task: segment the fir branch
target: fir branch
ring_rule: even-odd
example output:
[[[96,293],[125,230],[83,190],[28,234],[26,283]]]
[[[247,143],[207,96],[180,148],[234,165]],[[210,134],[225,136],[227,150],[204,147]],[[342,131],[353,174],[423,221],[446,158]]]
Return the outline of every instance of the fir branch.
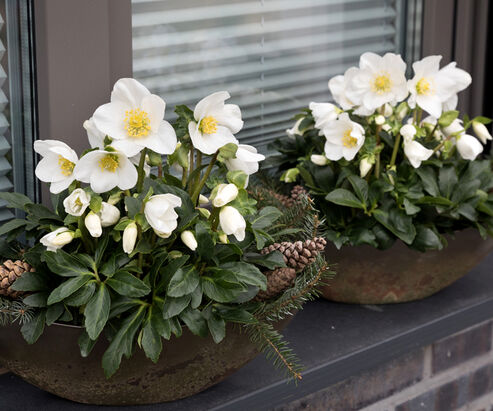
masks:
[[[280,333],[273,328],[273,325],[265,322],[260,321],[256,323],[245,325],[249,336],[250,340],[257,345],[259,349],[263,352],[268,360],[272,360],[275,367],[280,369],[284,369],[286,376],[291,378],[296,382],[302,379],[301,373],[302,369],[299,360]]]
[[[319,290],[320,286],[324,285],[326,280],[332,278],[334,273],[321,255],[319,254],[314,262],[305,268],[300,275],[298,275],[293,286],[285,291],[279,298],[274,301],[265,303],[258,309],[254,316],[260,320],[265,320],[269,322],[273,322],[281,320],[291,315],[296,311],[301,310],[304,304],[308,301],[316,299],[319,295]]]
[[[20,301],[15,300],[11,300],[4,298],[0,297],[0,326],[4,326],[12,323],[19,322],[21,325],[31,321],[34,316],[34,310]]]

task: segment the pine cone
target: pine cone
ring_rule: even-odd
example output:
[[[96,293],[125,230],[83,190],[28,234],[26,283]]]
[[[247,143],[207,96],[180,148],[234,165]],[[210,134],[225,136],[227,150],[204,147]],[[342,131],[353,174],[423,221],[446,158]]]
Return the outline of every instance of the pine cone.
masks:
[[[261,202],[266,202],[272,205],[272,199],[274,199],[278,202],[283,206],[288,208],[294,205],[294,200],[290,197],[286,195],[279,193],[274,190],[269,189],[261,187],[255,187],[248,190],[249,195],[250,195],[258,201]]]
[[[296,273],[295,269],[287,267],[279,268],[272,271],[265,272],[267,279],[267,287],[266,291],[260,291],[257,295],[256,299],[259,301],[264,301],[276,296],[286,289],[292,286],[296,277]]]
[[[34,272],[35,269],[25,262],[17,259],[14,263],[12,260],[6,260],[0,267],[0,296],[5,296],[14,299],[19,297],[24,294],[23,292],[15,291],[10,288],[16,280],[21,277],[24,272]]]
[[[299,271],[303,270],[308,265],[314,262],[318,253],[324,250],[326,245],[326,239],[319,237],[317,237],[312,240],[299,241],[293,242],[287,242],[275,243],[261,250],[261,254],[267,254],[276,250],[280,251],[283,255],[284,260],[287,266]]]
[[[302,197],[308,197],[309,195],[305,188],[300,185],[295,185],[291,191],[291,197],[294,202],[296,202],[300,201]]]

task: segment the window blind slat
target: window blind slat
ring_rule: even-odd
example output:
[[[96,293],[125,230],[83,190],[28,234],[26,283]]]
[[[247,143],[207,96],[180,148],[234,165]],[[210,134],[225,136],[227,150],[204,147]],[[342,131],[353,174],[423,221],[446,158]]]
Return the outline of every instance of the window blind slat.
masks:
[[[243,143],[259,145],[263,150],[272,139],[285,135],[285,129],[292,126],[292,116],[311,101],[329,101],[327,82],[332,76],[342,73],[351,65],[356,65],[362,52],[371,51],[381,54],[391,51],[398,51],[400,28],[396,26],[401,0],[260,0],[256,1],[236,0],[210,0],[206,3],[201,0],[133,0],[133,52],[134,76],[141,81],[153,92],[162,96],[171,108],[179,104],[193,105],[204,96],[219,90],[228,90],[232,96],[231,102],[240,105],[245,125],[238,137]],[[174,119],[174,113],[168,108],[167,119]]]

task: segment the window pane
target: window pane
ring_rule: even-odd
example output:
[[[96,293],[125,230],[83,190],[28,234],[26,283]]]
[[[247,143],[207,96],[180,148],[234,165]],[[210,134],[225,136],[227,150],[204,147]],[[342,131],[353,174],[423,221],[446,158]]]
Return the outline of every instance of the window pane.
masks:
[[[162,96],[171,108],[178,104],[194,104],[201,98],[215,91],[228,90],[232,96],[231,102],[241,105],[245,126],[238,136],[243,142],[255,145],[265,152],[268,141],[283,135],[286,128],[290,127],[292,116],[311,101],[327,101],[329,97],[327,83],[329,78],[345,71],[347,67],[357,64],[360,55],[367,50],[381,54],[387,52],[405,53],[406,38],[419,38],[415,26],[407,24],[412,19],[402,7],[409,2],[386,0],[258,0],[254,1],[238,0],[132,0],[133,26],[133,59],[134,77],[140,80],[153,92]],[[171,110],[167,113],[168,119],[174,118]]]
[[[28,2],[0,1],[0,191],[15,191],[26,194],[33,199],[37,199],[37,186],[34,179],[34,157],[32,149],[36,127],[34,122],[33,75],[32,76],[34,57],[32,43],[32,11]],[[0,222],[14,217],[14,211],[5,207],[4,202],[0,200]]]

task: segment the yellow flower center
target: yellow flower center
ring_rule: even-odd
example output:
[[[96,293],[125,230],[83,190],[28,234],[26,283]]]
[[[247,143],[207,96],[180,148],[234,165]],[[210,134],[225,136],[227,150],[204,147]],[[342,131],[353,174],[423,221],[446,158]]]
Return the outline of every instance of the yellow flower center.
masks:
[[[80,206],[84,205],[82,203],[82,202],[78,196],[75,201],[75,205]]]
[[[429,80],[425,78],[421,78],[416,84],[416,90],[418,94],[423,95],[428,95],[432,93],[430,81],[427,81]]]
[[[99,160],[99,164],[102,171],[104,171],[115,172],[119,166],[119,159],[117,155],[113,154],[107,154]]]
[[[346,130],[342,138],[342,142],[345,147],[349,148],[353,148],[357,145],[358,139],[352,136],[351,135],[352,129],[347,129],[349,130]]]
[[[207,134],[213,134],[217,132],[217,121],[214,117],[210,116],[205,116],[201,121],[199,127],[199,129],[202,133]]]
[[[140,138],[145,137],[150,134],[151,129],[150,124],[150,120],[147,112],[139,109],[133,109],[125,112],[125,116],[126,116],[124,120],[125,124],[125,129],[127,132],[128,136],[135,138]]]
[[[390,76],[388,73],[384,73],[375,77],[372,86],[372,91],[380,95],[391,91],[392,83],[392,79],[391,81]]]
[[[62,174],[66,176],[70,176],[72,173],[75,166],[76,165],[72,162],[63,157],[64,156],[59,155],[58,158],[58,163],[61,170]]]

